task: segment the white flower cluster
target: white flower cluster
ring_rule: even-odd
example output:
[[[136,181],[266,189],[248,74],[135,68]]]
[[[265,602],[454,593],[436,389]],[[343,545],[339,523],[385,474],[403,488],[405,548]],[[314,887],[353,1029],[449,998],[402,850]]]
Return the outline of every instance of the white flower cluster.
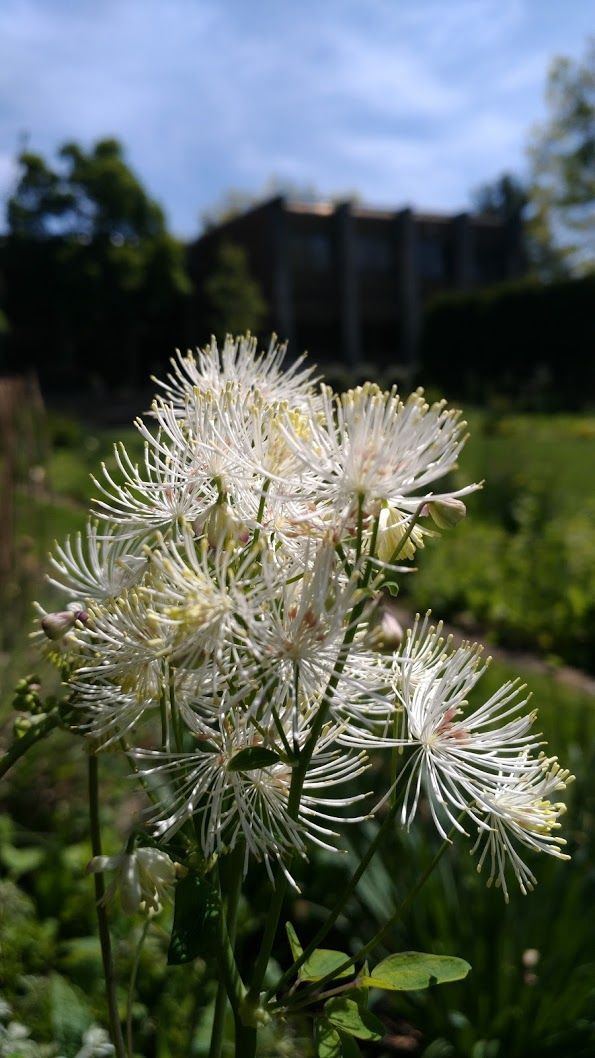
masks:
[[[429,534],[428,517],[440,529],[456,523],[466,512],[460,496],[474,488],[434,493],[434,483],[453,469],[465,438],[460,415],[439,403],[428,406],[420,390],[405,400],[370,383],[339,396],[318,385],[300,360],[283,372],[284,347],[273,345],[262,354],[250,336],[177,358],[147,421],[136,422],[146,449],[139,467],[121,445],[116,449],[117,475],[103,468],[95,514],[86,534],[56,549],[53,581],[77,601],[43,625],[53,640],[65,633],[83,729],[106,747],[119,743],[133,757],[154,800],[149,822],[164,841],[189,827],[207,859],[244,842],[247,856],[288,869],[294,854],[305,855],[309,842],[327,846],[349,806],[360,799],[351,782],[370,766],[370,755],[385,751],[400,761],[401,820],[410,825],[424,794],[438,829],[474,825],[481,864],[489,859],[492,878],[506,890],[505,865],[510,862],[524,891],[535,881],[517,850],[523,846],[561,856],[562,840],[555,835],[562,806],[548,799],[568,778],[553,759],[542,756],[518,687],[510,683],[472,712],[466,699],[484,669],[477,646],[453,647],[425,618],[393,650],[382,650],[382,594]]]

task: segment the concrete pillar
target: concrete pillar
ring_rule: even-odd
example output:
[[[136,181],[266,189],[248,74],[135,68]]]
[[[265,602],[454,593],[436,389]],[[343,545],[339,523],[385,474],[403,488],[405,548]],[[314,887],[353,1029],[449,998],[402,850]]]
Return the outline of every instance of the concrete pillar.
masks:
[[[477,274],[475,263],[475,241],[471,217],[468,213],[462,213],[452,218],[453,274],[454,286],[459,289],[468,289],[476,282]]]
[[[411,208],[406,208],[395,215],[396,254],[397,266],[397,302],[399,322],[399,360],[405,364],[415,363],[420,324],[420,295],[419,266],[415,220]]]
[[[288,218],[285,199],[281,195],[269,203],[269,218],[272,253],[272,299],[271,312],[274,327],[280,339],[289,341],[289,353],[297,356],[294,307],[288,224]]]
[[[361,327],[357,270],[355,225],[350,202],[338,204],[335,211],[335,230],[341,345],[341,352],[348,365],[353,367],[363,359],[361,343]]]

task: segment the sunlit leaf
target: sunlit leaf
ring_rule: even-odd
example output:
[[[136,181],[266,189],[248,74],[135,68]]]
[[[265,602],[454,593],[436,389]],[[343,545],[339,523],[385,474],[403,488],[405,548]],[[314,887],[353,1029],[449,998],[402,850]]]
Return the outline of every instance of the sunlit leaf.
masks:
[[[356,1001],[346,996],[335,996],[327,1001],[324,1008],[325,1014],[331,1024],[346,1034],[362,1039],[374,1040],[382,1039],[385,1034],[385,1028],[381,1021],[368,1011],[360,1008]]]
[[[298,975],[301,980],[313,982],[323,979],[332,973],[337,978],[349,977],[354,971],[353,965],[347,967],[339,972],[335,972],[345,963],[349,956],[345,953],[329,949],[316,949],[308,958],[300,969]]]
[[[339,1034],[326,1019],[322,1018],[316,1022],[316,1031],[315,1035],[316,1051],[318,1058],[343,1058],[343,1051]]]
[[[295,930],[293,926],[290,922],[286,922],[286,926],[285,926],[288,939],[293,958],[296,962],[303,952],[303,949],[300,943]]]
[[[456,957],[435,955],[416,952],[404,952],[390,955],[375,967],[369,975],[362,978],[362,985],[392,991],[412,991],[426,988],[434,984],[438,984],[464,979],[471,969],[470,963]]]

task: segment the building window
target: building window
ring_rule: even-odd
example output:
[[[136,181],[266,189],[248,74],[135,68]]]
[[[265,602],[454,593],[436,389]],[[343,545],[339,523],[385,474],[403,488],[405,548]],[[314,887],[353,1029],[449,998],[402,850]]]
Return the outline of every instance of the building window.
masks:
[[[432,280],[439,280],[445,277],[445,262],[444,247],[437,239],[425,236],[419,238],[418,249],[420,274],[423,279]]]
[[[363,272],[387,273],[391,271],[394,266],[392,248],[389,239],[380,235],[359,235],[356,244],[356,256],[358,269]]]
[[[291,237],[291,255],[293,264],[298,271],[315,272],[325,272],[331,269],[331,247],[329,239],[325,234],[317,232],[295,232]]]

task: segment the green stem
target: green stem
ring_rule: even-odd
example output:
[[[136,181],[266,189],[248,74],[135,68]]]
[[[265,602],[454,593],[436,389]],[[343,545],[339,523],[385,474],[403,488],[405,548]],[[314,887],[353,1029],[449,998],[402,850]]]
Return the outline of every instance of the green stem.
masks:
[[[333,971],[314,984],[307,987],[296,997],[301,1007],[303,1001],[319,991],[326,984],[333,980],[342,972],[352,967],[355,963],[365,959],[370,952],[379,944],[386,934],[401,917],[408,908],[433,872],[445,852],[452,845],[452,839],[458,828],[454,825],[416,884],[399,904],[395,911],[377,933],[353,956],[348,958]],[[464,811],[459,818],[465,815]]]
[[[24,734],[15,740],[0,760],[0,779],[4,776],[15,763],[34,745],[53,730],[60,725],[62,718],[59,707],[55,707],[36,723]]]
[[[328,714],[333,696],[345,666],[349,648],[354,638],[366,604],[364,599],[353,607],[339,653],[306,742],[293,771],[288,803],[288,813],[291,819],[297,819],[304,784],[308,767]],[[260,992],[272,950],[282,908],[288,886],[287,875],[279,871],[275,886],[274,896],[269,911],[260,950],[255,966],[254,973],[248,996],[248,1002],[254,1005],[258,1003]],[[363,504],[360,498],[358,520],[361,535]],[[367,570],[364,578],[370,575]]]
[[[183,739],[179,715],[177,707],[175,692],[175,671],[170,665],[169,670],[169,692],[170,712],[176,747],[177,751],[181,752],[183,748]]]
[[[355,890],[361,878],[393,823],[398,806],[393,803],[361,861],[346,885],[342,893],[318,931],[299,957],[277,982],[274,987],[268,990],[264,999],[268,1000],[278,993],[299,970],[328,933],[335,923],[344,907]]]
[[[138,944],[136,949],[131,971],[128,990],[127,1001],[126,1024],[126,1033],[129,1058],[133,1058],[133,1034],[132,1027],[133,1005],[136,982],[142,950],[151,920],[147,918],[143,926]]]
[[[257,1031],[253,1026],[248,1026],[243,1023],[239,1015],[236,1015],[235,1022],[235,1054],[236,1058],[255,1058],[256,1053]]]
[[[240,1008],[246,996],[246,989],[239,972],[233,950],[233,942],[229,928],[226,901],[223,895],[221,885],[221,872],[220,867],[217,872],[219,884],[220,905],[219,924],[219,941],[218,958],[219,968],[223,978],[228,996],[236,1019],[239,1015]],[[237,907],[233,910],[232,921],[235,935],[235,924],[237,911]],[[241,869],[238,864],[237,873],[241,876]],[[236,902],[239,895],[238,891]]]
[[[243,877],[242,869],[243,863],[244,846],[241,842],[234,856],[230,857],[230,868],[229,891],[224,894],[222,902],[222,914],[227,915],[227,931],[232,949],[235,945],[238,909]],[[208,1058],[220,1058],[223,1043],[226,1011],[228,998],[224,972],[222,972],[218,985]]]
[[[103,873],[99,872],[94,874],[97,920],[106,989],[110,1034],[117,1058],[126,1058],[126,1051],[122,1034],[118,1011],[115,980],[108,920],[105,905],[105,890]],[[94,857],[102,855],[99,809],[98,764],[96,754],[90,753],[88,760],[88,779],[91,846]]]

